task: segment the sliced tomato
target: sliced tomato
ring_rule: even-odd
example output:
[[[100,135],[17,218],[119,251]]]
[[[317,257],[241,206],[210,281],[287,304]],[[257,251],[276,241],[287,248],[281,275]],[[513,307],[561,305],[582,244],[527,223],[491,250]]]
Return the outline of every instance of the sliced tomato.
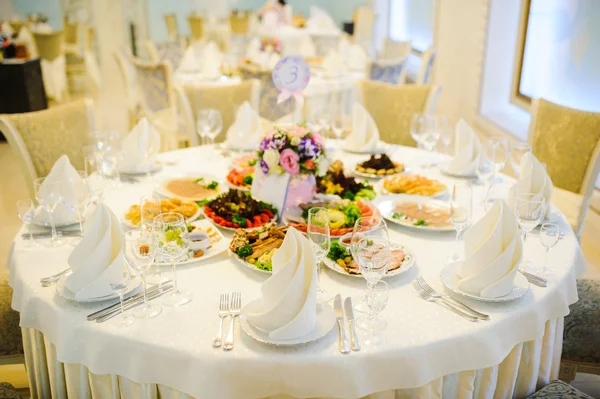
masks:
[[[258,226],[253,226],[253,224],[249,218],[246,223],[247,223],[247,226],[245,227],[250,228],[256,227]]]

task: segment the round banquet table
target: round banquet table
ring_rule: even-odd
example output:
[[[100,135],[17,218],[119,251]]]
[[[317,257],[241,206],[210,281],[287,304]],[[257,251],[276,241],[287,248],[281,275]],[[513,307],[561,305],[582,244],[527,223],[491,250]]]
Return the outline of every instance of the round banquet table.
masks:
[[[120,398],[192,397],[201,398],[314,398],[403,397],[494,398],[525,397],[558,375],[562,343],[563,317],[569,313],[568,305],[577,301],[576,279],[586,268],[579,244],[566,222],[560,220],[561,229],[566,233],[553,250],[549,267],[555,271],[546,289],[534,286],[520,299],[506,303],[485,303],[464,299],[467,304],[490,315],[490,320],[470,323],[437,304],[427,302],[418,297],[411,283],[419,274],[439,290],[444,291],[439,275],[446,257],[453,252],[454,234],[418,232],[395,226],[390,227],[391,238],[411,249],[416,256],[416,266],[407,272],[387,280],[390,285],[389,303],[381,315],[389,322],[382,334],[387,343],[381,347],[364,347],[361,351],[343,355],[339,353],[337,332],[333,330],[321,340],[303,346],[288,348],[267,346],[253,340],[236,327],[234,349],[230,353],[210,346],[218,328],[217,307],[220,294],[241,290],[244,304],[258,297],[266,275],[249,269],[230,258],[226,252],[212,259],[178,268],[180,287],[193,291],[194,299],[188,305],[174,308],[163,307],[163,313],[154,319],[138,320],[128,328],[118,328],[112,320],[101,324],[86,321],[86,316],[107,304],[74,304],[60,297],[53,288],[41,288],[39,279],[65,269],[71,247],[26,249],[19,235],[15,240],[8,261],[14,293],[12,307],[21,314],[26,361],[32,395],[41,398]],[[210,173],[225,176],[230,159],[206,160],[210,147],[197,147],[160,155],[165,161],[163,170],[151,180],[106,192],[106,202],[119,217],[143,195],[150,194],[155,184],[165,177],[191,173]],[[360,296],[365,288],[365,280],[340,275],[324,267],[320,274],[323,288],[343,296]],[[391,157],[450,185],[453,180],[440,174],[437,169],[420,170],[417,166],[436,161],[441,156],[399,146]],[[544,249],[534,234],[524,244],[527,259],[542,261]],[[336,153],[349,167],[366,156]],[[484,210],[477,208],[474,213],[475,221],[482,216]],[[481,195],[482,187],[476,187],[475,196]]]

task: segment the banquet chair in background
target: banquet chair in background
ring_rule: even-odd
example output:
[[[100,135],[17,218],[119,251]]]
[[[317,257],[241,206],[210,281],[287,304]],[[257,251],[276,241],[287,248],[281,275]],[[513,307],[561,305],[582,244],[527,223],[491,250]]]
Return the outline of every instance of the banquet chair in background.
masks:
[[[178,29],[178,25],[176,16],[173,12],[172,14],[165,14],[164,17],[165,22],[167,30],[169,40],[176,40],[179,36]]]
[[[129,129],[133,128],[136,125],[141,113],[141,107],[135,82],[135,71],[131,61],[132,55],[125,49],[121,50],[114,51],[114,57],[119,69],[125,93],[128,117],[128,123]]]
[[[339,43],[341,38],[339,35],[315,34],[311,34],[310,37],[315,45],[316,53],[316,57],[324,57],[328,55],[331,50],[337,49]]]
[[[540,98],[533,100],[531,108],[531,119],[528,136],[528,140],[532,147],[533,153],[541,162],[546,164],[548,174],[552,180],[555,188],[551,202],[560,209],[573,229],[577,237],[581,235],[583,224],[593,195],[594,187],[600,171],[600,113],[587,112],[562,106]]]
[[[26,26],[26,22],[24,21],[10,21],[9,23],[15,32],[19,33],[22,28],[22,27]]]
[[[243,64],[240,68],[240,73],[243,80],[255,79],[261,82],[260,89],[260,103],[257,109],[261,117],[274,122],[284,120],[295,112],[294,101],[290,98],[281,103],[277,103],[277,101],[280,91],[276,88],[272,78],[272,71],[259,68]]]
[[[84,24],[80,22],[70,23],[66,17],[63,20],[63,25],[65,46],[65,50],[66,54],[73,54],[77,55],[82,56],[82,48]]]
[[[388,37],[383,40],[381,50],[378,55],[377,60],[403,59],[407,59],[411,52],[412,48],[412,41],[397,41],[392,39]]]
[[[22,397],[12,384],[4,382],[0,382],[0,398],[5,399],[22,399]]]
[[[66,52],[66,68],[70,91],[75,93],[80,92],[84,92],[87,94],[97,94],[101,87],[102,82],[97,59],[95,55],[95,31],[93,27],[89,26],[83,26],[84,44],[83,48],[76,52]]]
[[[201,86],[197,85],[175,86],[177,107],[180,111],[184,130],[191,145],[200,145],[199,138],[195,128],[196,124],[196,115],[198,110],[208,108],[212,108],[217,109],[221,112],[223,124],[222,130],[215,139],[215,142],[222,142],[226,135],[228,129],[234,121],[237,108],[247,100],[255,110],[259,110],[259,103],[261,88],[261,82],[257,80],[244,80],[240,84],[228,85],[209,85]]]
[[[188,20],[190,31],[190,43],[196,41],[201,40],[204,36],[204,18],[192,15],[188,15]]]
[[[186,138],[180,135],[180,127],[176,107],[175,109],[174,88],[172,78],[172,68],[169,61],[164,61],[157,63],[149,63],[136,59],[132,59],[135,75],[135,80],[141,106],[143,113],[147,117],[149,121],[161,134],[161,150],[164,151],[174,150],[185,145]]]
[[[24,362],[23,344],[21,330],[19,323],[20,318],[19,313],[11,308],[13,290],[9,285],[9,274],[7,270],[2,270],[0,273],[0,365],[11,364],[18,364]]]
[[[406,75],[406,58],[397,58],[399,59],[378,60],[369,62],[368,67],[368,79],[372,81],[377,81],[397,85],[404,84]]]
[[[421,56],[421,65],[417,76],[415,80],[415,84],[420,85],[426,84],[430,81],[433,69],[435,58],[435,50],[433,47],[429,47]]]
[[[171,65],[174,67],[178,66],[182,59],[187,47],[187,43],[184,37],[180,37],[175,39],[171,39],[166,42],[157,44],[150,40],[146,41],[146,48],[150,61],[156,63],[166,60],[170,61]]]
[[[48,97],[59,102],[68,99],[68,94],[66,68],[66,61],[64,43],[64,35],[62,31],[58,31],[50,33],[33,32],[33,35],[38,53],[41,60],[41,66],[45,90]]]
[[[18,161],[31,197],[34,198],[33,179],[47,176],[55,162],[64,154],[68,156],[71,163],[77,170],[83,170],[85,165],[82,148],[90,143],[91,133],[94,129],[93,102],[88,99],[81,99],[40,111],[17,114],[8,114],[0,115],[0,130],[6,138]]]
[[[371,55],[373,44],[373,29],[376,17],[375,11],[370,6],[360,6],[355,13],[355,21],[353,38],[355,43],[359,44],[365,51],[369,55]]]
[[[247,35],[249,31],[249,15],[245,14],[236,13],[229,16],[229,21],[232,35]]]
[[[533,394],[527,397],[526,399],[594,399],[593,397],[582,392],[578,390],[572,386],[563,381],[559,380],[554,380],[549,382],[546,386],[541,389]]]
[[[438,86],[428,85],[409,85],[399,86],[383,83],[363,80],[356,83],[356,100],[364,106],[374,119],[379,131],[381,140],[393,144],[415,147],[416,143],[410,135],[410,127],[412,116],[416,113],[434,112],[433,103],[439,91]]]

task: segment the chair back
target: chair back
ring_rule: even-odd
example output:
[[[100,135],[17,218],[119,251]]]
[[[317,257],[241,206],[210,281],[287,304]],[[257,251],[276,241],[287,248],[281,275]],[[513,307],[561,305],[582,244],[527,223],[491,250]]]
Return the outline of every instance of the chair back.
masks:
[[[229,18],[231,30],[231,33],[237,35],[244,35],[248,34],[249,28],[249,16],[246,14],[232,14]]]
[[[185,38],[181,37],[163,43],[155,44],[151,41],[147,41],[147,49],[151,62],[159,62],[169,60],[173,68],[177,68],[183,58],[187,45]]]
[[[383,83],[363,80],[357,83],[356,92],[359,100],[374,119],[379,131],[381,140],[394,144],[416,147],[416,143],[410,135],[410,126],[413,115],[417,113],[434,112],[430,104],[436,96],[438,87],[430,85],[409,85],[399,86]]]
[[[176,16],[175,14],[165,14],[164,17],[165,22],[169,39],[172,40],[176,39],[179,36],[178,31],[178,26]]]
[[[191,41],[195,41],[200,40],[204,37],[204,19],[201,17],[191,15],[187,17],[190,29],[190,33]]]
[[[435,50],[433,47],[429,47],[422,55],[422,60],[419,72],[415,81],[416,84],[421,85],[426,84],[430,81],[433,70],[433,67],[435,59]]]
[[[128,124],[131,129],[137,122],[137,117],[139,105],[139,102],[137,94],[137,89],[135,83],[135,71],[131,61],[131,55],[124,50],[122,51],[115,51],[114,56],[120,72],[126,95],[126,102],[128,114]]]
[[[340,35],[331,35],[315,34],[311,34],[310,36],[315,46],[316,53],[316,57],[323,57],[327,56],[330,51],[337,48],[340,41],[341,37]]]
[[[86,50],[92,52],[93,52],[95,44],[95,30],[92,26],[88,27],[86,31],[87,35],[86,40]]]
[[[281,103],[277,103],[277,101],[280,91],[276,88],[272,78],[272,71],[268,70],[260,69],[245,65],[240,67],[240,73],[243,80],[255,79],[261,82],[260,99],[260,103],[258,109],[260,116],[271,121],[276,121],[294,112],[294,104],[291,98],[288,99]]]
[[[195,129],[195,124],[197,111],[204,108],[211,108],[218,109],[221,113],[223,120],[223,128],[220,134],[216,137],[216,142],[220,142],[225,139],[227,131],[234,121],[237,108],[247,100],[255,110],[259,110],[259,100],[261,87],[261,83],[256,80],[247,80],[235,85],[222,85],[218,86],[210,85],[203,86],[199,85],[187,85],[183,87],[179,86],[175,87],[176,97],[176,105],[181,117],[189,141],[191,145],[199,145],[199,139]]]
[[[357,9],[356,14],[356,19],[353,36],[354,36],[356,43],[358,43],[362,46],[368,46],[367,51],[370,50],[373,33],[373,28],[376,16],[375,12],[371,7],[367,6],[362,6]]]
[[[378,56],[378,60],[403,59],[407,59],[411,52],[412,46],[412,41],[397,41],[392,39],[388,37],[384,39],[382,44],[382,48]]]
[[[11,21],[9,22],[15,32],[18,34],[23,26],[25,26],[26,23],[23,21]]]
[[[94,129],[93,104],[90,99],[82,99],[40,111],[17,114],[8,114],[0,115],[0,130],[6,138],[17,158],[31,196],[34,199],[33,179],[47,176],[55,162],[65,153],[76,170],[83,170],[85,166],[82,148],[90,143],[91,133]]]
[[[66,44],[71,45],[77,45],[79,42],[79,34],[81,22],[69,23],[65,17],[64,24],[64,39]]]
[[[382,82],[396,85],[405,83],[402,78],[405,74],[405,69],[406,58],[399,58],[401,59],[382,61],[384,60],[370,62],[369,65],[368,72],[369,80]]]
[[[49,61],[53,61],[57,58],[64,54],[64,35],[63,31],[56,31],[51,33],[47,33],[33,32],[33,36],[35,41],[38,53],[41,59]]]
[[[165,110],[174,107],[172,75],[172,69],[169,61],[164,61],[157,63],[147,63],[136,59],[132,60],[135,73],[135,80],[141,104],[146,112],[151,114]]]

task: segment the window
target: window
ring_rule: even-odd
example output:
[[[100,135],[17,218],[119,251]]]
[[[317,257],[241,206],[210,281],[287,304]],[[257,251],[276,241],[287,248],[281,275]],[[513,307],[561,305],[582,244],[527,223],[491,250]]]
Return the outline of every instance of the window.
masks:
[[[427,48],[433,44],[434,4],[434,0],[390,0],[390,10],[389,14],[390,18],[390,30],[389,34],[390,38],[399,41],[412,41],[412,47],[420,52],[424,52]]]

